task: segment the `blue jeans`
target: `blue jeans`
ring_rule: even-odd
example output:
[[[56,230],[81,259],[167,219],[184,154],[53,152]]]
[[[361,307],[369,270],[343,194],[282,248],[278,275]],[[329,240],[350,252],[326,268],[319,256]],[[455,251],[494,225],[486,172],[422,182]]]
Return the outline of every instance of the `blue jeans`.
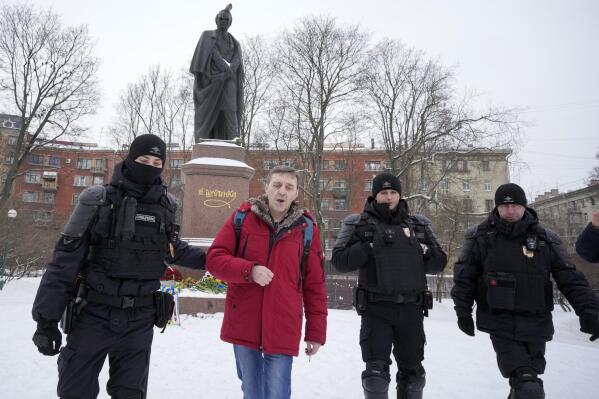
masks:
[[[239,345],[234,345],[234,351],[238,376],[242,383],[243,399],[289,399],[291,394],[291,372],[293,359],[292,356],[280,354],[271,355]]]

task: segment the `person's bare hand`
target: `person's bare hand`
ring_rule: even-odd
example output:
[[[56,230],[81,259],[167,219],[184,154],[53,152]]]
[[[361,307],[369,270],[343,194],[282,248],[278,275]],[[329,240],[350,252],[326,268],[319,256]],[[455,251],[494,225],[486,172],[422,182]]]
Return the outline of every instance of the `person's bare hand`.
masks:
[[[593,212],[592,217],[591,224],[592,222],[593,227],[599,229],[599,210],[597,210]]]
[[[252,269],[251,276],[253,281],[261,286],[265,286],[269,284],[272,280],[274,276],[271,270],[264,266],[259,265],[255,265]]]
[[[306,345],[305,354],[309,356],[315,355],[318,351],[319,349],[322,345],[319,343],[310,341],[306,341]]]

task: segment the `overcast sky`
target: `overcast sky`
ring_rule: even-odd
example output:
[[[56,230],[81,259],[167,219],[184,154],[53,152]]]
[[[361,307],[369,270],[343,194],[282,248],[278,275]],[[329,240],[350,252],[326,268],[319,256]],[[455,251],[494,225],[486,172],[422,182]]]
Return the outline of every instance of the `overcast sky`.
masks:
[[[530,197],[555,187],[565,191],[581,188],[591,168],[599,163],[593,158],[599,146],[599,130],[596,123],[599,117],[599,0],[488,0],[393,0],[389,1],[339,0],[241,0],[233,3],[233,24],[229,31],[237,37],[260,34],[271,37],[310,13],[335,15],[341,23],[358,23],[376,39],[383,37],[398,39],[439,59],[444,65],[455,66],[458,87],[480,92],[480,104],[527,108],[520,118],[530,123],[524,129],[524,142],[516,158],[518,167],[513,168],[511,179],[523,186]],[[102,110],[87,123],[93,136],[98,137],[113,120],[115,105],[122,90],[155,64],[174,69],[187,68],[201,31],[214,28],[215,14],[226,6],[227,1],[157,0],[34,0],[35,5],[54,8],[68,24],[87,24],[96,42],[97,55],[102,61],[100,72],[103,95]],[[21,1],[0,0],[3,4]]]

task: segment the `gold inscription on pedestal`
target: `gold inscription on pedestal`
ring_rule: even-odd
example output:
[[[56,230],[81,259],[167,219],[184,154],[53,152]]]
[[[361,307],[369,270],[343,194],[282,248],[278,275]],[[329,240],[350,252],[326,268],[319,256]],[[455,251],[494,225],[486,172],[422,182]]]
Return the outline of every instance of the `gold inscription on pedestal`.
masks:
[[[198,195],[200,198],[204,198],[203,204],[207,207],[216,208],[221,207],[225,207],[231,208],[231,203],[235,200],[237,196],[237,192],[232,190],[225,191],[216,189],[209,189],[201,187],[198,190]]]

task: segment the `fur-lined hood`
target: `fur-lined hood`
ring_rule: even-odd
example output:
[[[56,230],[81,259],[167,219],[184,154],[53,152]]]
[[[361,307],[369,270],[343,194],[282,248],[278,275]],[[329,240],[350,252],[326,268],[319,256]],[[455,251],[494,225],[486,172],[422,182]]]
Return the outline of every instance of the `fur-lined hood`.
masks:
[[[305,211],[296,201],[293,201],[286,215],[280,223],[276,224],[271,216],[268,204],[268,198],[266,194],[264,194],[258,197],[248,199],[248,202],[251,206],[251,211],[257,216],[271,227],[276,234],[282,230],[290,227],[299,219],[304,215]]]

